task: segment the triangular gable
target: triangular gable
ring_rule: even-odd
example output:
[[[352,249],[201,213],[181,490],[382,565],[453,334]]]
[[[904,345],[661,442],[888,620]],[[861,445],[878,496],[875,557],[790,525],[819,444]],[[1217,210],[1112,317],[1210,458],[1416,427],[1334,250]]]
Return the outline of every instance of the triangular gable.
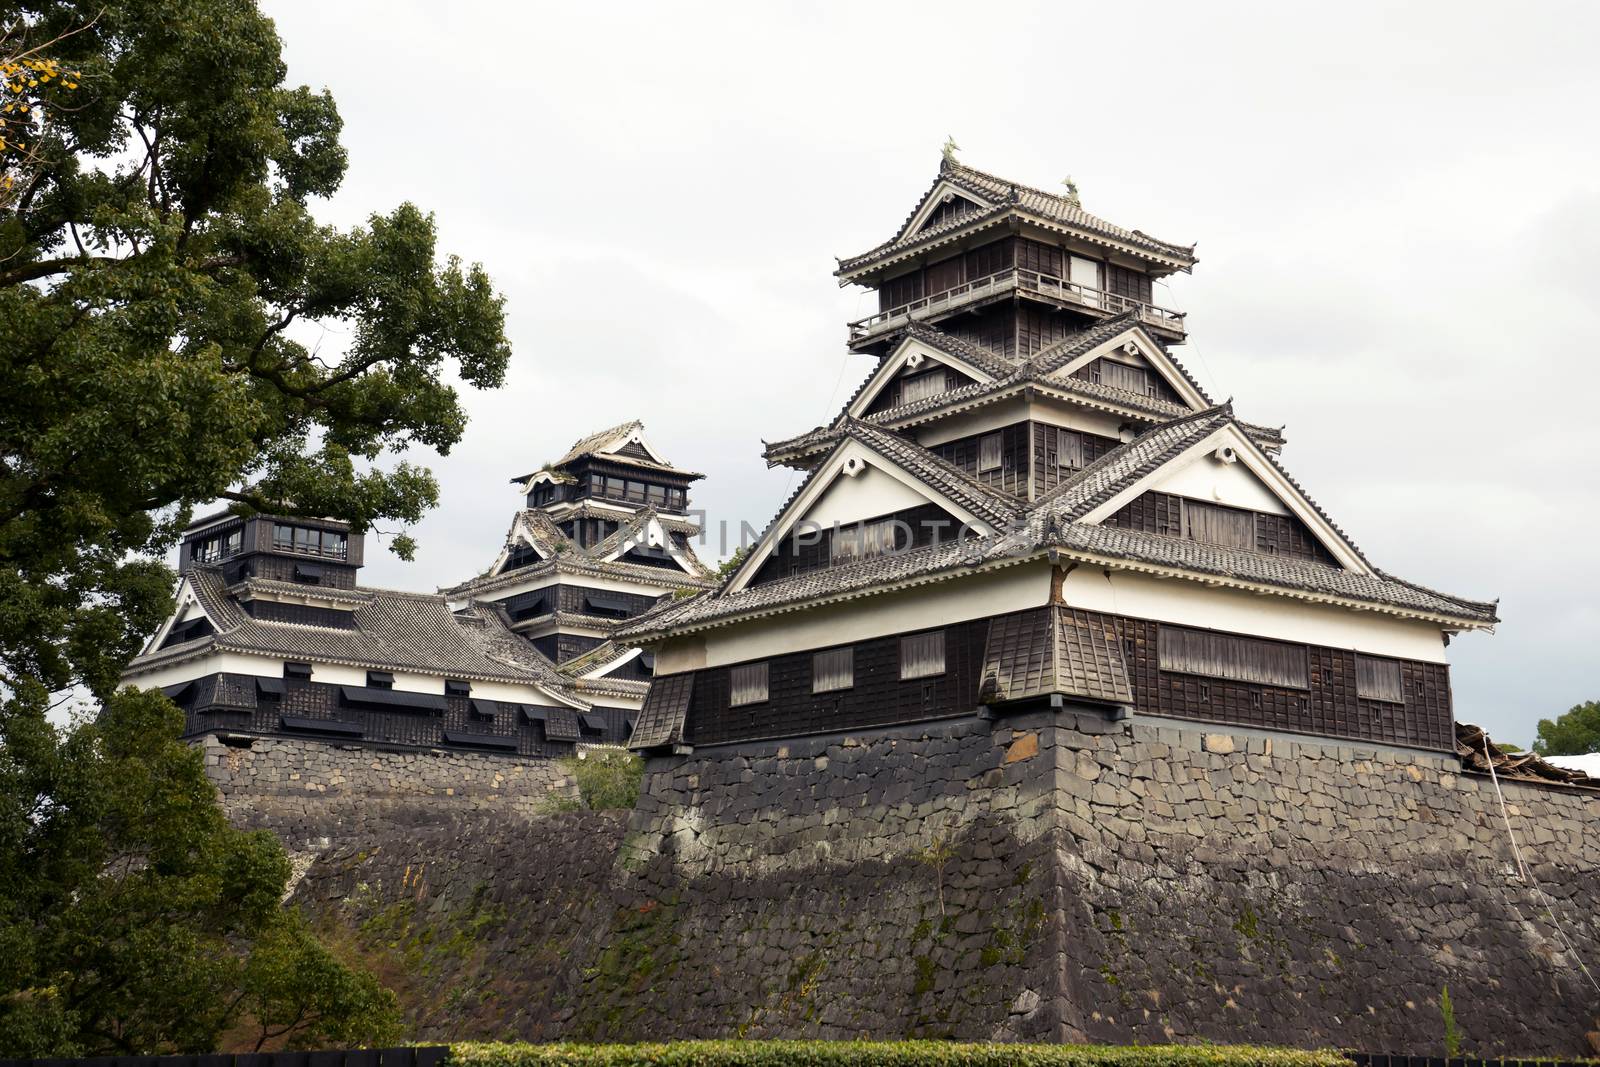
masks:
[[[941,507],[969,530],[985,536],[995,533],[991,524],[954,500],[937,486],[928,483],[888,456],[855,437],[845,437],[815,470],[774,520],[726,585],[723,594],[731,594],[745,588],[778,547],[817,511],[817,506],[841,479],[884,478],[884,491],[875,494],[885,505],[875,514],[882,515],[904,509],[914,503],[930,503]]]
[[[960,215],[976,214],[993,206],[966,189],[962,189],[941,178],[935,182],[910,215],[906,223],[892,241],[900,241],[923,230],[943,224]]]
[[[981,367],[942,350],[915,336],[906,336],[877,367],[846,410],[848,416],[858,418],[872,410],[879,399],[887,396],[897,378],[910,373],[920,373],[942,366],[971,381],[986,383],[994,381],[994,376]]]
[[[534,550],[541,560],[549,560],[553,554],[553,549],[530,529],[526,515],[520,513],[515,520],[505,543],[488,572],[488,576],[497,576],[506,572],[507,564],[518,549],[525,546]]]
[[[636,423],[610,439],[596,444],[592,451],[594,455],[624,459],[641,459],[665,467],[671,467],[670,462],[648,442],[643,433],[642,426]]]
[[[1176,494],[1204,500],[1219,494],[1224,498],[1215,502],[1271,512],[1270,503],[1299,520],[1343,568],[1367,575],[1373,570],[1358,549],[1235,422],[1230,420],[1174,457],[1126,485],[1081,518],[1081,523],[1097,525],[1144,493],[1187,490]],[[1220,487],[1203,497],[1192,490],[1202,479]],[[1218,471],[1210,472],[1200,464],[1215,464]]]
[[[1198,412],[1213,406],[1210,400],[1168,354],[1165,349],[1141,325],[1131,325],[1091,348],[1048,370],[1047,376],[1065,381],[1074,377],[1079,370],[1103,358],[1149,369],[1160,377],[1184,405]]]
[[[605,562],[626,561],[623,557],[636,548],[664,550],[686,574],[697,575],[698,570],[654,514],[650,514],[643,522],[636,523],[631,531],[625,527],[621,537],[599,558]]]
[[[148,655],[160,649],[163,643],[175,627],[202,617],[208,621],[216,633],[224,629],[217,624],[217,620],[207,613],[190,577],[185,575],[180,581],[174,596],[175,606],[168,618],[142,649],[140,656]]]

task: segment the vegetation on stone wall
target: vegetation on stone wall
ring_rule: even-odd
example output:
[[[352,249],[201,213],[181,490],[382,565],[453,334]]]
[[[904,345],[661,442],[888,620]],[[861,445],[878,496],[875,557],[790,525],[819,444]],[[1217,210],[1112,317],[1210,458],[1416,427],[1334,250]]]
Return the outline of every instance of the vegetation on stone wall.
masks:
[[[451,1047],[449,1067],[1349,1067],[1349,1061],[1335,1052],[1313,1052],[1245,1046],[1131,1046],[983,1044],[922,1041],[882,1042],[771,1041],[690,1041],[658,1044],[459,1044]]]
[[[635,754],[618,749],[588,749],[582,755],[560,760],[563,771],[575,782],[576,796],[557,803],[558,810],[630,810],[636,803],[643,774],[643,760]]]

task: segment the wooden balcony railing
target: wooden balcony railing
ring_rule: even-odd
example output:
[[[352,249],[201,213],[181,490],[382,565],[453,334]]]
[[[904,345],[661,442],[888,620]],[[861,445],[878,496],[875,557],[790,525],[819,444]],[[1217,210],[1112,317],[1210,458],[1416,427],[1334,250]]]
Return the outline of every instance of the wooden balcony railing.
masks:
[[[1040,294],[1060,302],[1113,315],[1136,309],[1142,323],[1181,337],[1185,334],[1184,314],[1046,274],[1021,268],[1009,268],[849,323],[849,341],[854,344],[897,329],[908,323],[1015,291]]]

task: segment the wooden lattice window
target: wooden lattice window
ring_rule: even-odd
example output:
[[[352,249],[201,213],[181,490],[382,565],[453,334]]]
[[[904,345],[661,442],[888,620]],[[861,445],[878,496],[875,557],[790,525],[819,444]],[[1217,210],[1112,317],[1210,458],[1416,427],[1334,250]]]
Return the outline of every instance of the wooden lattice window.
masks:
[[[904,377],[901,382],[900,404],[908,404],[934,397],[946,391],[947,385],[944,368]]]
[[[821,693],[847,689],[853,687],[853,648],[845,647],[815,653],[813,657],[812,678],[812,693]]]
[[[768,662],[762,662],[733,667],[730,671],[730,706],[735,707],[768,701]]]
[[[894,552],[898,546],[898,531],[904,524],[896,519],[888,518],[835,529],[832,533],[829,544],[830,562],[835,564],[862,558],[870,558]]]
[[[904,680],[935,676],[945,673],[945,635],[943,630],[905,636],[900,640],[900,678]]]
[[[1062,428],[1057,428],[1057,464],[1061,467],[1080,469],[1085,465],[1083,437],[1077,432]]]
[[[1400,662],[1394,660],[1384,659],[1357,654],[1356,661],[1357,694],[1361,698],[1400,703],[1405,701]]]
[[[1000,432],[987,434],[980,438],[979,445],[978,472],[983,473],[1000,469],[1003,462],[1002,437]]]
[[[1303,645],[1167,626],[1161,626],[1158,641],[1158,661],[1160,670],[1260,684],[1301,689],[1309,688],[1308,652]]]
[[[1131,365],[1108,359],[1102,359],[1100,379],[1103,384],[1141,395],[1153,395],[1153,385],[1149,371],[1145,368]]]
[[[1252,549],[1256,548],[1256,517],[1255,512],[1186,499],[1183,503],[1184,536],[1192,540],[1226,547]]]

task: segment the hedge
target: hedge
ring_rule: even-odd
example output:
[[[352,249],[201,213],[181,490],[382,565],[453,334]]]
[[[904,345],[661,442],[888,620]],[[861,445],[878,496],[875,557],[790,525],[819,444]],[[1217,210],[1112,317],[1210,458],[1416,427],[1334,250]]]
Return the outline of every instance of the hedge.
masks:
[[[868,1042],[840,1041],[739,1041],[728,1040],[632,1044],[530,1044],[464,1043],[451,1046],[450,1067],[1350,1067],[1350,1060],[1336,1053],[1247,1046],[1119,1046],[957,1043],[933,1041]]]

